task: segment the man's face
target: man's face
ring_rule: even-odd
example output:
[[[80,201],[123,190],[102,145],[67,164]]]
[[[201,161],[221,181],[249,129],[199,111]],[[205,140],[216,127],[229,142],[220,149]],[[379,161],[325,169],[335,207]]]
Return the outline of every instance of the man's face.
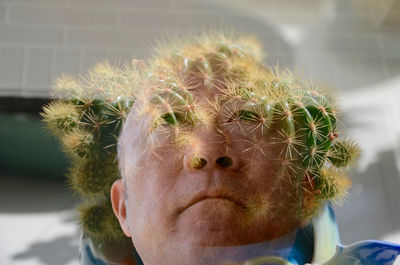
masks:
[[[144,259],[161,261],[165,257],[181,250],[189,253],[188,248],[244,245],[268,240],[285,234],[298,226],[299,222],[296,216],[296,196],[285,177],[281,158],[282,147],[278,133],[269,133],[267,137],[266,131],[273,129],[259,124],[249,119],[239,119],[235,114],[244,103],[240,101],[223,101],[218,93],[205,90],[200,90],[193,93],[196,105],[193,111],[199,119],[196,125],[172,126],[166,123],[154,125],[160,111],[153,111],[159,107],[148,102],[131,113],[127,121],[122,137],[123,145],[121,157],[122,169],[125,184],[126,204],[126,216],[125,223],[133,242],[139,253]]]

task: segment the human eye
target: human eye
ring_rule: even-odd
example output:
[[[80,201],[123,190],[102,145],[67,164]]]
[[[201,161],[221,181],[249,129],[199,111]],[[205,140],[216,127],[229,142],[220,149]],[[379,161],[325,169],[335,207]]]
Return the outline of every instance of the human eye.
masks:
[[[239,125],[242,124],[255,122],[258,118],[258,114],[255,112],[251,110],[242,108],[240,106],[236,105],[227,105],[223,110],[221,114],[221,124],[229,126]]]
[[[267,135],[271,128],[274,121],[273,115],[274,109],[270,103],[264,102],[252,103],[254,102],[247,102],[243,103],[241,102],[238,104],[232,104],[227,106],[224,110],[222,114],[221,124],[225,128],[231,133],[239,137],[247,136],[252,137],[261,138]]]
[[[175,126],[184,121],[184,117],[180,114],[176,112],[167,112],[169,113],[165,113],[160,116],[161,120],[163,121],[162,125],[164,125]]]
[[[154,127],[172,127],[177,126],[181,123],[185,122],[186,118],[185,112],[180,105],[176,104],[169,95],[166,96],[157,94],[152,97],[150,101],[151,103],[150,107],[155,110],[153,114],[155,122]]]
[[[250,122],[255,122],[259,120],[260,119],[258,114],[252,111],[246,110],[238,110],[235,115],[239,121]]]

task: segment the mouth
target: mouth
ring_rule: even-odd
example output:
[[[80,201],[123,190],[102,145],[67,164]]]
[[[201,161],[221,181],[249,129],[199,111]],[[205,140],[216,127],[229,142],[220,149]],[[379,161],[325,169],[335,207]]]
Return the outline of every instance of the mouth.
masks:
[[[222,192],[215,192],[213,193],[201,193],[196,196],[185,206],[178,209],[178,214],[184,211],[194,205],[202,201],[210,199],[217,199],[226,200],[234,204],[239,207],[244,208],[242,209],[247,209],[247,207],[239,200],[230,194]]]

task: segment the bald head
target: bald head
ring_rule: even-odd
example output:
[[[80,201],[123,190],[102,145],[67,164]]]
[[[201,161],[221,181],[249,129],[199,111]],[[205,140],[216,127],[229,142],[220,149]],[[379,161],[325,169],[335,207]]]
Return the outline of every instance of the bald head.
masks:
[[[335,182],[322,182],[328,152],[333,140],[334,118],[330,102],[316,91],[306,90],[289,74],[276,76],[260,64],[256,57],[243,46],[228,42],[185,47],[180,54],[174,52],[152,63],[151,71],[125,123],[118,144],[120,169],[126,185],[117,180],[111,192],[114,210],[126,235],[130,237],[146,264],[173,264],[178,261],[170,256],[172,252],[180,262],[196,248],[242,245],[264,241],[284,235],[305,223],[328,196],[322,188]],[[186,264],[202,264],[187,260]]]

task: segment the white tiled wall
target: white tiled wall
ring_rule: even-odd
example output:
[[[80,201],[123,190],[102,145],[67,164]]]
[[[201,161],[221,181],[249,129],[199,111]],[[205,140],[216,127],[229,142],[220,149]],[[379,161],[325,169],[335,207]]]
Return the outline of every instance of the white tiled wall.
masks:
[[[83,74],[91,66],[98,61],[106,59],[123,63],[135,57],[145,58],[145,48],[166,30],[198,28],[202,23],[202,17],[198,14],[191,18],[190,14],[184,12],[180,14],[174,13],[171,1],[167,0],[138,1],[118,0],[87,0],[83,1],[69,0],[0,0],[0,95],[23,96],[48,96],[52,81],[57,76],[63,72],[68,72],[74,74]],[[209,25],[217,21],[219,17],[206,14]]]
[[[245,1],[231,0],[202,1],[197,0],[0,0],[0,95],[25,96],[48,96],[52,80],[63,72],[78,74],[84,73],[93,63],[105,59],[122,63],[128,61],[133,57],[144,58],[149,56],[150,48],[159,39],[173,32],[178,32],[182,35],[209,29],[232,29],[253,33],[263,41],[269,54],[267,62],[274,64],[279,61],[280,65],[300,69],[312,77],[342,90],[355,89],[366,86],[396,75],[400,68],[400,35],[396,33],[400,24],[393,24],[393,19],[389,26],[376,27],[376,14],[371,13],[371,3],[362,5],[359,1],[329,0],[320,1],[306,0],[300,5],[294,1],[254,0]],[[390,1],[386,3],[388,9],[400,16],[399,1]]]
[[[18,85],[20,85],[22,81],[24,64],[25,50],[21,47],[5,46],[0,48],[0,78],[2,85],[11,89],[12,88],[18,89]]]

